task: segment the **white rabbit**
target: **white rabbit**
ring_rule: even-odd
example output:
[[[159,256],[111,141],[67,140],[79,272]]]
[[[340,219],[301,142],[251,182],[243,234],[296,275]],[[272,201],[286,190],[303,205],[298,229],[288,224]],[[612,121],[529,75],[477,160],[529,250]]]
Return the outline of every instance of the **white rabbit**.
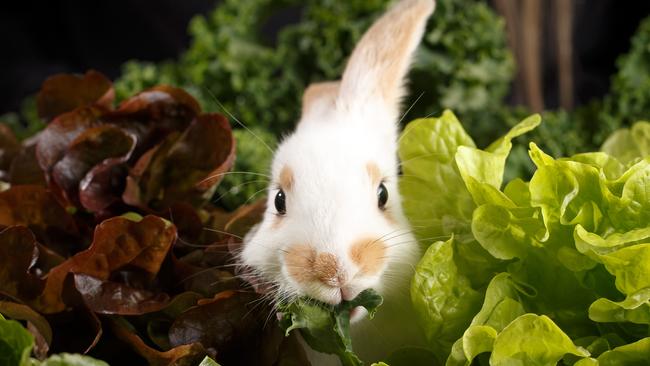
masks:
[[[396,152],[401,99],[404,95],[404,80],[428,19],[435,6],[434,0],[404,0],[399,2],[374,23],[355,48],[340,81],[314,84],[308,87],[303,96],[302,114],[296,131],[282,142],[275,154],[272,166],[272,182],[268,190],[267,208],[262,221],[245,238],[240,260],[248,267],[281,298],[305,295],[332,304],[351,299],[365,289],[373,288],[385,298],[374,320],[368,320],[362,308],[353,310],[351,331],[354,349],[364,361],[373,362],[385,357],[401,345],[420,345],[424,342],[421,330],[417,326],[410,303],[409,282],[421,253],[402,210],[397,181],[398,163]],[[315,366],[339,363],[335,358],[311,351],[309,356]]]

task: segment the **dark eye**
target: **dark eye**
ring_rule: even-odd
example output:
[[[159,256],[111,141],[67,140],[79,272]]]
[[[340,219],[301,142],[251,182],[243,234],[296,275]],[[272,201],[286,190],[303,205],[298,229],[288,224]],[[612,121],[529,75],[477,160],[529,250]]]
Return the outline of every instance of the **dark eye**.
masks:
[[[380,209],[384,209],[388,199],[388,193],[387,189],[383,183],[381,183],[378,188],[377,191],[378,202],[378,206]]]
[[[285,194],[281,188],[276,195],[274,203],[275,203],[275,207],[278,213],[282,215],[286,214],[286,198]]]

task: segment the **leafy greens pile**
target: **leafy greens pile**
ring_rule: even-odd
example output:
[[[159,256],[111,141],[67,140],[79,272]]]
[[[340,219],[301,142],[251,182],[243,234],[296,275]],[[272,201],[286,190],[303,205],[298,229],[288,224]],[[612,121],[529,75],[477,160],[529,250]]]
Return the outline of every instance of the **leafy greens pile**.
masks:
[[[504,167],[514,138],[536,127],[540,121],[539,116],[530,116],[484,150],[478,149],[452,113],[446,110],[441,117],[416,120],[407,125],[400,142],[400,156],[404,173],[401,183],[404,208],[424,246],[428,246],[412,280],[411,296],[434,353],[441,364],[454,365],[501,365],[518,364],[553,365],[559,362],[570,365],[646,364],[650,353],[650,204],[650,155],[650,124],[641,122],[630,129],[616,134],[604,145],[605,152],[583,153],[570,158],[554,159],[531,142],[529,154],[537,169],[529,182],[514,178],[503,187]],[[430,244],[425,238],[450,238]]]
[[[91,71],[82,76],[56,75],[47,80],[36,98],[39,114],[47,128],[21,143],[4,124],[0,124],[0,315],[0,364],[26,366],[42,361],[44,365],[106,365],[77,354],[83,353],[114,365],[148,364],[153,365],[197,365],[206,355],[225,365],[286,365],[284,361],[305,359],[294,337],[285,338],[266,303],[236,276],[233,255],[241,243],[241,238],[265,209],[258,202],[228,213],[208,203],[221,179],[233,164],[235,144],[227,119],[219,114],[204,114],[195,99],[181,89],[159,85],[127,98],[115,108],[113,84],[100,73]]]

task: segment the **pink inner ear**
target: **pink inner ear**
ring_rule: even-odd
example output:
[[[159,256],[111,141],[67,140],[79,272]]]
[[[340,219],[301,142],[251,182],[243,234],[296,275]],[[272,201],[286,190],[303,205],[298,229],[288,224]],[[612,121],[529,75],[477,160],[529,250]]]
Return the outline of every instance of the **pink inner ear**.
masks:
[[[302,103],[302,116],[334,107],[339,92],[340,82],[336,81],[332,81],[330,82],[326,82],[316,83],[309,85],[303,94]]]

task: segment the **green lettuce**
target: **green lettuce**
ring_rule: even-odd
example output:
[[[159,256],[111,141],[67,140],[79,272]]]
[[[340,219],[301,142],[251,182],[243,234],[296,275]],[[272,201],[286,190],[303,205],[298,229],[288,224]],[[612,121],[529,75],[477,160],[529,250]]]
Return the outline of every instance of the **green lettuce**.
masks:
[[[39,363],[36,361],[32,360],[34,366],[109,366],[106,362],[94,359],[94,358],[87,356],[76,354],[61,353],[61,354],[54,355]]]
[[[650,315],[650,164],[647,123],[639,123],[630,130],[610,139],[601,152],[580,154],[567,158],[553,158],[534,144],[530,144],[529,157],[537,168],[529,182],[517,178],[504,184],[503,179],[513,139],[535,128],[540,122],[538,115],[527,118],[485,149],[478,149],[451,112],[445,111],[440,117],[416,120],[407,126],[400,140],[400,157],[403,163],[404,176],[400,184],[405,212],[413,224],[419,240],[426,251],[417,267],[411,286],[411,297],[432,351],[442,365],[554,365],[558,363],[582,365],[647,364]]]
[[[88,356],[64,353],[53,355],[43,361],[39,361],[30,357],[31,352],[34,347],[34,338],[18,321],[5,319],[0,313],[0,365],[15,366],[109,366],[105,362],[94,359]]]
[[[23,328],[19,322],[12,320],[6,320],[0,313],[0,364],[5,365],[17,365],[21,366],[25,365],[29,365],[29,357],[34,344],[33,336]]]
[[[220,366],[218,363],[211,358],[207,356],[206,356],[199,365],[200,366]]]
[[[377,309],[383,302],[383,298],[373,290],[369,289],[362,292],[353,300],[343,302],[335,306],[320,303],[308,298],[301,298],[286,304],[280,304],[278,310],[283,313],[280,325],[288,336],[292,330],[299,330],[306,343],[316,351],[337,355],[343,366],[358,366],[364,364],[353,351],[350,335],[350,313],[356,306],[362,306],[368,311],[369,317],[373,317]]]
[[[627,164],[641,157],[650,155],[650,122],[641,121],[636,123],[630,128],[625,128],[617,130],[605,140],[601,149],[604,152],[614,157],[624,164]]]

